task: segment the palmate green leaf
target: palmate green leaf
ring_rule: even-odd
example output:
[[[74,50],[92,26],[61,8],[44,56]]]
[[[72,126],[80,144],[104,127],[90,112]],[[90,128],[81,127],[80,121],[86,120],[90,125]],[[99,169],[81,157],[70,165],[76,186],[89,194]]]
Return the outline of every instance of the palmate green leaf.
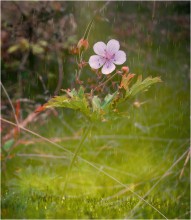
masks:
[[[161,77],[157,77],[151,78],[153,77],[147,77],[146,79],[142,80],[142,76],[140,75],[137,80],[135,84],[133,84],[131,88],[126,90],[125,99],[131,97],[135,96],[136,95],[140,92],[147,90],[151,85],[159,82],[162,82],[160,78]]]
[[[52,98],[45,104],[45,108],[58,107],[69,108],[74,110],[78,110],[84,114],[89,117],[90,113],[90,111],[89,104],[85,96],[83,87],[81,87],[78,92],[74,89],[71,91],[64,91],[68,94],[61,96],[56,96]]]
[[[92,97],[90,103],[87,98],[88,96],[89,95],[84,93],[84,89],[85,88],[81,87],[80,88],[77,92],[74,88],[72,91],[67,90],[63,90],[67,93],[66,94],[61,96],[56,96],[50,99],[44,106],[44,108],[59,107],[65,108],[69,108],[74,110],[78,110],[85,115],[92,121],[101,120],[104,118],[104,115],[108,114],[112,108],[112,103],[117,93],[116,91],[114,94],[108,94],[104,99],[102,103],[101,99],[97,96]]]

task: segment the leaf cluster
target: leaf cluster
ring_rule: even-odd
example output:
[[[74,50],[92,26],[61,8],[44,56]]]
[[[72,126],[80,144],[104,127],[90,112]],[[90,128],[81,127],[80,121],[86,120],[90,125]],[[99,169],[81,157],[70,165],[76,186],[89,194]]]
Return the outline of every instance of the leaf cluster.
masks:
[[[91,121],[95,121],[99,120],[103,121],[111,116],[119,114],[119,113],[116,109],[118,104],[126,101],[126,100],[135,96],[139,93],[144,91],[148,89],[151,85],[162,81],[159,77],[148,77],[143,80],[141,74],[137,79],[134,84],[130,86],[131,82],[135,75],[136,74],[124,74],[122,77],[121,83],[118,90],[112,94],[108,94],[102,99],[97,95],[92,95],[90,91],[90,93],[85,93],[85,89],[81,86],[78,90],[74,89],[70,90],[64,90],[65,94],[60,96],[56,96],[50,99],[44,106],[46,108],[59,107],[64,108],[68,108],[79,111],[87,117]]]

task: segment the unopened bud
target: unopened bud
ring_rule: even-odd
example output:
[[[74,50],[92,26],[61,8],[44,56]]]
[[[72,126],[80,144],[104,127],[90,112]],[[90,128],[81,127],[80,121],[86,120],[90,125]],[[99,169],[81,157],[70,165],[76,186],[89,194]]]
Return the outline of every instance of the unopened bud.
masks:
[[[122,73],[129,73],[129,67],[127,66],[124,66],[120,69],[124,72]]]
[[[133,103],[134,107],[139,108],[141,107],[141,103],[138,101],[136,101]]]
[[[89,46],[89,43],[87,39],[82,38],[82,40],[81,38],[77,45],[77,48],[83,50],[87,50]]]

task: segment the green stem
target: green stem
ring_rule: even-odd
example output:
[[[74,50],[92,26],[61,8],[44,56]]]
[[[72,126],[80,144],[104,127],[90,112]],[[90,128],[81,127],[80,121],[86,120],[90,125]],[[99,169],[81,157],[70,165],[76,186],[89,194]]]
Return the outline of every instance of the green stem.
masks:
[[[83,58],[83,51],[81,51],[79,55],[79,64],[82,62]],[[79,80],[81,75],[82,70],[79,66],[78,77]]]
[[[94,89],[92,90],[94,91],[98,88],[105,85],[105,84],[117,75],[117,72],[108,79],[104,82],[100,84]]]
[[[66,175],[65,184],[63,190],[63,192],[64,194],[67,187],[69,176],[72,168],[79,153],[90,131],[92,126],[90,123],[85,129],[83,133],[83,135],[79,144],[76,149],[70,164],[68,168],[67,174]]]

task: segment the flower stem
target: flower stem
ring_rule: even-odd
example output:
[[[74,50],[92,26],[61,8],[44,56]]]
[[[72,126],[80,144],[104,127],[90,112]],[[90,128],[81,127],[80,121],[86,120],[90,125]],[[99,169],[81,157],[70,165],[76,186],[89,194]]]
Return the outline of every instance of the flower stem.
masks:
[[[83,135],[80,142],[77,147],[75,152],[74,153],[73,157],[69,166],[68,169],[66,176],[65,182],[63,190],[63,192],[64,194],[67,187],[69,176],[72,168],[79,153],[88,135],[91,130],[92,125],[90,123],[84,130]]]
[[[105,84],[113,78],[119,73],[117,72],[108,79],[104,82],[97,86],[93,91],[94,91],[98,88],[105,85]]]
[[[83,51],[81,51],[79,55],[79,64],[82,62],[83,58]],[[81,74],[82,70],[83,69],[79,67],[78,75],[78,79],[80,79]]]

